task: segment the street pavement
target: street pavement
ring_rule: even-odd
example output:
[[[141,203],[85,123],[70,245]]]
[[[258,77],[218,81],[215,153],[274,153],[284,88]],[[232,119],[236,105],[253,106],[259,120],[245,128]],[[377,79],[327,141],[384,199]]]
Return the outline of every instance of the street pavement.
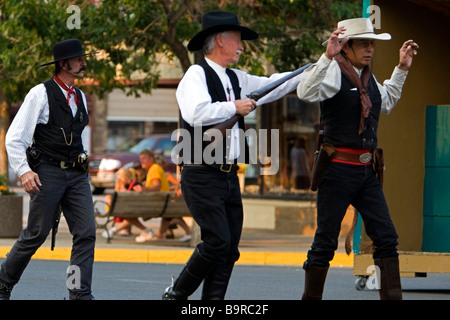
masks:
[[[134,240],[138,233],[135,229],[132,236],[115,236],[109,244],[101,235],[101,229],[97,233],[96,251],[93,281],[93,291],[97,300],[160,300],[163,291],[170,283],[171,274],[177,276],[194,249],[187,243],[183,243],[178,240],[184,233],[178,227],[175,231],[176,239],[159,240],[138,244]],[[235,301],[264,301],[287,300],[296,301],[300,299],[304,284],[304,273],[301,267],[313,238],[290,234],[281,234],[265,230],[252,230],[244,229],[240,246],[241,255],[232,276],[226,298]],[[13,290],[12,300],[62,300],[68,297],[65,286],[71,243],[71,237],[65,220],[62,219],[56,239],[56,249],[50,251],[50,237],[37,252],[26,269],[21,280]],[[324,300],[379,300],[378,292],[370,290],[359,291],[355,289],[355,277],[352,273],[353,255],[347,256],[344,251],[342,238],[335,258],[332,262],[325,287]],[[402,278],[405,300],[450,300],[450,281],[447,274],[429,274],[427,278]],[[0,239],[0,263],[4,258],[16,239]],[[156,232],[159,225],[159,219],[153,219],[145,223]],[[29,201],[24,197],[24,222],[25,224]],[[198,301],[201,296],[201,288],[191,298]]]
[[[94,296],[98,300],[160,300],[164,289],[170,285],[172,273],[177,276],[183,268],[182,264],[130,263],[119,262],[95,262],[92,287]],[[226,300],[247,301],[299,300],[303,291],[304,283],[304,273],[301,267],[284,266],[242,265],[235,266],[226,296]],[[33,259],[25,271],[20,282],[15,286],[11,298],[15,300],[63,300],[69,297],[65,286],[67,275],[68,262],[60,260],[45,260]],[[355,277],[352,273],[352,269],[347,267],[334,267],[329,269],[324,292],[323,300],[378,300],[379,296],[376,290],[356,290],[354,285]],[[448,276],[443,274],[431,274],[426,278],[402,278],[402,282],[405,300],[450,300],[450,291],[448,287]],[[194,301],[201,299],[201,287],[189,298]]]

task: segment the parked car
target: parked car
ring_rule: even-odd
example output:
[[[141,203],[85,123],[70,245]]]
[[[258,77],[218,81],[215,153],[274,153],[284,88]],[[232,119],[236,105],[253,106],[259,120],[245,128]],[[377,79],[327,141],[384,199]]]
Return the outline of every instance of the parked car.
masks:
[[[90,182],[93,188],[93,194],[102,194],[105,188],[113,188],[115,183],[116,177],[115,173],[122,167],[126,166],[130,166],[134,163],[139,161],[139,154],[142,150],[147,149],[155,153],[160,153],[164,156],[166,164],[165,171],[176,172],[176,166],[171,159],[171,151],[177,142],[171,140],[171,134],[155,134],[141,139],[127,151],[108,152],[103,154],[93,154],[89,157]]]

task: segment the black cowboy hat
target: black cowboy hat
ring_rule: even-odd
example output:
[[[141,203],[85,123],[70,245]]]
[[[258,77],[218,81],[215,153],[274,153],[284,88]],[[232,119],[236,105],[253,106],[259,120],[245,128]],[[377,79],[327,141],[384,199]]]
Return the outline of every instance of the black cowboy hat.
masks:
[[[56,62],[76,57],[81,56],[92,54],[96,54],[100,52],[85,53],[82,48],[81,42],[77,39],[68,39],[57,43],[53,45],[52,49],[53,53],[54,61],[47,63],[41,65],[41,67],[56,63]]]
[[[258,38],[258,34],[250,29],[242,26],[240,26],[237,16],[234,13],[222,11],[212,11],[204,14],[202,18],[202,30],[194,36],[191,40],[188,45],[188,49],[191,51],[201,50],[203,48],[204,40],[209,36],[213,34],[231,30],[241,31],[241,40],[253,40]]]

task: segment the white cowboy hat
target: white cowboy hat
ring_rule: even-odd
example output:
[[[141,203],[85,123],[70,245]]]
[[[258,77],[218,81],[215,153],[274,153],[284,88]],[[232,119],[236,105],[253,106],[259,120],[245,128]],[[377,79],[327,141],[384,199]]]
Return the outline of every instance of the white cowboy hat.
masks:
[[[343,40],[344,38],[355,39],[363,39],[386,40],[390,40],[392,36],[388,33],[376,34],[375,35],[373,25],[369,18],[356,18],[344,20],[339,22],[337,28],[344,27],[347,29],[343,34],[339,34],[338,39]],[[326,46],[328,42],[328,40],[321,45]]]

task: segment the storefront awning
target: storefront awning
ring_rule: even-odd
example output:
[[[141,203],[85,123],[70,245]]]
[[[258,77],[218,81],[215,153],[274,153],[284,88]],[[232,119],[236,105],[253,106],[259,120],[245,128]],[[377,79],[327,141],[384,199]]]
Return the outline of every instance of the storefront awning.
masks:
[[[179,110],[175,95],[176,89],[172,88],[159,88],[157,89],[152,89],[152,95],[142,94],[140,98],[136,98],[133,96],[127,96],[122,90],[115,90],[108,95],[107,108],[107,121],[139,121],[168,122],[178,122]]]

